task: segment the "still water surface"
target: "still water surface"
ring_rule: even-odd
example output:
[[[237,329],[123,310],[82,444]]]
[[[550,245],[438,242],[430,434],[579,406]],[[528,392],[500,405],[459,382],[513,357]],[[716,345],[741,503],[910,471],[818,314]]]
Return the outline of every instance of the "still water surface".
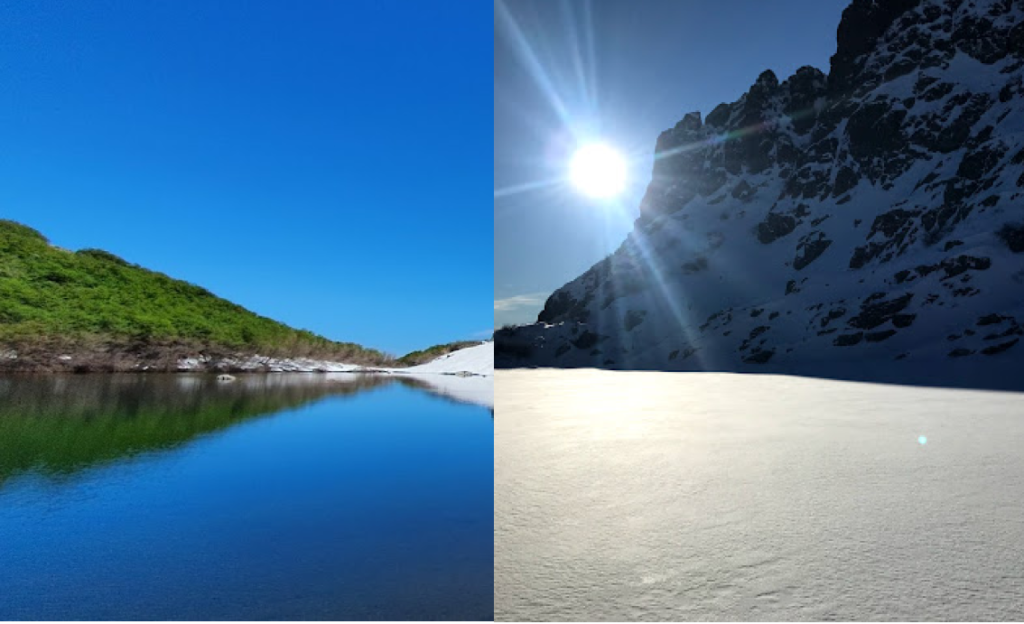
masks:
[[[491,619],[493,612],[493,422],[487,409],[438,397],[406,380],[348,375],[260,375],[224,385],[207,376],[105,376],[0,377],[0,619]]]

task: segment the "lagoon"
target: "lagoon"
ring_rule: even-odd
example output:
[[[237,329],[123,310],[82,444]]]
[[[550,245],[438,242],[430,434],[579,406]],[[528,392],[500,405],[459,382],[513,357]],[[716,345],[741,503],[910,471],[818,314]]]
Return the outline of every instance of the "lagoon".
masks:
[[[433,394],[427,383],[387,376],[277,374],[242,376],[233,383],[219,383],[210,375],[139,375],[25,376],[0,379],[0,620],[15,619],[291,619],[489,620],[493,613],[493,420],[485,407]]]

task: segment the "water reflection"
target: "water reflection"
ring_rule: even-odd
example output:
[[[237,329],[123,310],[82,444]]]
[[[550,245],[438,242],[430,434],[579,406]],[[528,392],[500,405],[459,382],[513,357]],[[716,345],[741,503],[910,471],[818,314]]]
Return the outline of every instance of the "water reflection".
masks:
[[[333,374],[329,375],[296,374],[242,375],[233,382],[221,382],[211,375],[66,375],[0,377],[0,486],[17,474],[34,471],[55,479],[85,468],[149,452],[173,448],[194,439],[258,417],[293,409],[325,398],[352,395],[394,383],[446,396],[461,402],[478,402],[453,395],[446,385],[422,379],[388,375]],[[466,385],[452,379],[456,386]]]
[[[463,404],[472,393],[438,399],[436,380],[345,374],[242,375],[229,384],[201,375],[125,375],[0,377],[0,620],[485,620],[493,614],[493,423],[479,406]]]
[[[457,403],[478,405],[489,408],[493,416],[493,377],[479,376],[462,377],[457,375],[441,374],[423,374],[408,376],[399,376],[398,380],[404,385],[418,388]]]

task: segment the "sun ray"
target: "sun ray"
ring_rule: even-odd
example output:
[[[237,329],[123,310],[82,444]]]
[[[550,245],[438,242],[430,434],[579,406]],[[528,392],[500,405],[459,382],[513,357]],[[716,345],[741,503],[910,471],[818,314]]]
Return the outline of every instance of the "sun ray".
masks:
[[[530,43],[503,0],[498,0],[495,4],[495,14],[500,26],[513,43],[516,54],[524,64],[531,77],[537,84],[564,125],[569,128],[572,120],[567,106],[557,91]]]
[[[494,191],[494,198],[497,199],[508,197],[514,195],[532,192],[564,185],[566,182],[566,177],[560,177],[543,180],[533,181],[505,187]]]

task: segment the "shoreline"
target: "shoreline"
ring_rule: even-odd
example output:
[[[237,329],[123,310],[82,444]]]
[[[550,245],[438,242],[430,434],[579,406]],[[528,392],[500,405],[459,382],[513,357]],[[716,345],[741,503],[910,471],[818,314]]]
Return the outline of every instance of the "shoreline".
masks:
[[[395,374],[410,375],[493,376],[493,349],[493,343],[484,343],[447,354],[425,364],[408,367],[399,367],[377,364],[350,363],[311,357],[284,357],[235,352],[217,348],[197,348],[193,346],[176,344],[119,344],[107,344],[89,348],[74,347],[41,349],[0,346],[0,374],[101,373],[243,373],[318,373]]]
[[[219,383],[225,386],[246,385],[262,378],[275,378],[284,383],[297,378],[307,379],[306,383],[358,383],[359,379],[369,377],[377,378],[381,384],[396,383],[411,386],[456,403],[476,405],[494,411],[493,374],[410,372],[400,369],[391,370],[354,368],[344,371],[250,371],[237,373],[238,377],[229,374],[230,379]],[[126,376],[144,378],[175,377],[182,380],[205,378],[212,382],[213,377],[226,374],[207,371],[146,371],[112,372],[22,371],[13,372],[0,371],[0,384],[19,378],[28,379],[46,377],[57,378],[70,376],[78,378]]]

